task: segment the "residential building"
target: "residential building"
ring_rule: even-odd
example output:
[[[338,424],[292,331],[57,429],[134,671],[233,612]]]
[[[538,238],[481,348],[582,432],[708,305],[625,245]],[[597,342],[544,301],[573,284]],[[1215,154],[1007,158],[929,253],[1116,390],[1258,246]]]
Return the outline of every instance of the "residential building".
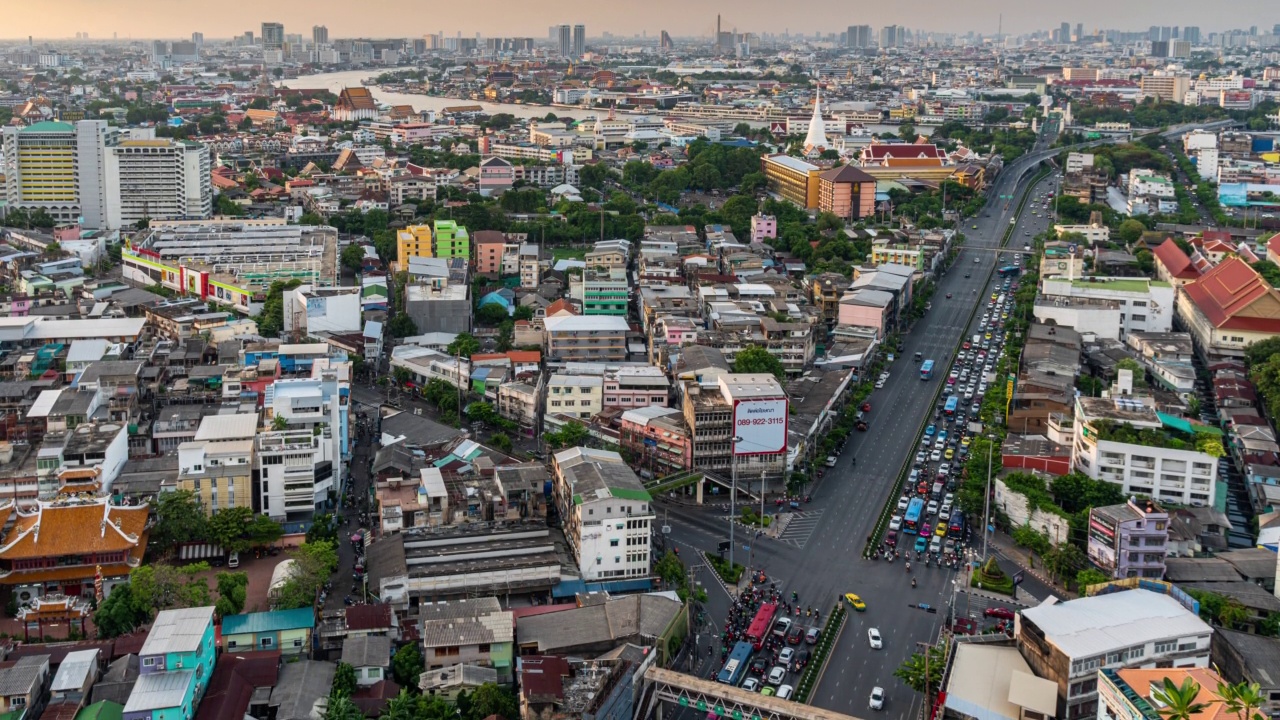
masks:
[[[1185,96],[1190,88],[1190,76],[1181,74],[1158,71],[1149,75],[1142,76],[1141,85],[1141,94],[1145,97],[1153,97],[1163,102],[1182,104]]]
[[[1164,667],[1152,669],[1101,669],[1097,672],[1098,706],[1097,718],[1102,719],[1161,720],[1167,716],[1166,705],[1156,698],[1155,692],[1164,688],[1167,681],[1180,688],[1189,681],[1200,690],[1192,699],[1202,710],[1188,716],[1194,720],[1211,720],[1236,716],[1217,693],[1218,685],[1227,684],[1215,670],[1207,667]]]
[[[626,411],[620,416],[619,444],[640,459],[636,463],[642,477],[660,476],[667,473],[693,469],[692,436],[684,421],[681,409],[652,405]]]
[[[459,284],[410,284],[405,289],[405,311],[414,322],[416,328],[419,333],[434,333],[439,332],[456,334],[470,332],[472,328],[472,306],[469,286],[463,282]]]
[[[107,226],[107,182],[104,164],[107,149],[117,141],[118,132],[104,120],[82,120],[72,123],[47,120],[24,126],[8,126],[0,129],[0,172],[5,178],[5,199],[9,208],[21,208],[33,211],[44,209],[57,223],[78,224],[87,228],[100,229]]]
[[[1201,357],[1211,361],[1243,358],[1247,345],[1280,334],[1280,293],[1239,257],[1227,257],[1198,279],[1183,286],[1177,301],[1177,314],[1183,325],[1191,334],[1197,350]]]
[[[361,331],[364,323],[363,316],[362,288],[356,286],[319,288],[309,285],[300,285],[284,291],[283,329],[286,336],[296,340],[312,337],[321,338],[327,335],[357,333]]]
[[[1214,634],[1211,650],[1211,665],[1230,683],[1258,683],[1261,691],[1268,701],[1259,709],[1267,717],[1276,717],[1280,710],[1280,639],[1219,627]]]
[[[484,159],[479,165],[479,189],[482,195],[488,195],[499,194],[508,190],[513,186],[515,179],[515,171],[511,162],[501,157],[491,156]]]
[[[503,267],[508,245],[506,238],[501,232],[488,230],[474,232],[472,237],[475,254],[473,268],[475,273],[493,277],[504,274]]]
[[[214,606],[159,611],[139,654],[140,674],[124,707],[123,716],[126,720],[176,720],[193,717],[196,709],[207,690],[216,660]]]
[[[762,171],[765,176],[769,192],[804,209],[814,209],[818,207],[821,169],[814,165],[784,154],[766,155],[761,158]]]
[[[626,336],[629,328],[626,318],[612,315],[582,316],[547,317],[544,322],[547,338],[547,358],[561,361],[592,361],[596,362],[625,361],[627,356]]]
[[[439,258],[461,258],[469,261],[471,256],[469,235],[465,227],[460,226],[452,220],[437,220],[434,224],[434,243],[433,256]]]
[[[600,269],[588,268],[572,280],[570,286],[570,297],[580,301],[584,315],[609,315],[625,317],[628,313],[629,295],[631,291],[625,268]]]
[[[851,165],[843,165],[819,174],[818,209],[823,212],[828,212],[846,220],[855,220],[872,216],[875,212],[876,201],[875,196],[876,182],[875,178]]]
[[[1153,500],[1132,498],[1125,504],[1094,508],[1090,510],[1088,537],[1088,556],[1095,565],[1113,578],[1137,577],[1159,579],[1164,577],[1169,531],[1169,514]]]
[[[411,225],[397,231],[397,267],[402,271],[408,267],[410,257],[422,257],[427,258],[434,257],[431,226],[426,225]]]
[[[223,650],[229,653],[253,651],[278,651],[286,657],[310,654],[312,634],[315,628],[315,611],[309,606],[303,608],[233,615],[223,618],[221,630]]]
[[[1035,303],[1033,311],[1037,320],[1071,328],[1082,334],[1119,340],[1131,332],[1171,332],[1175,306],[1175,291],[1170,283],[1142,278],[1110,278],[1098,277],[1076,278],[1059,277],[1044,280],[1041,294]]]
[[[636,475],[616,452],[578,447],[556,453],[553,458],[553,495],[563,523],[565,535],[583,581],[590,582],[648,577],[650,573],[650,544],[654,515],[651,498]]]
[[[228,415],[210,415],[202,418],[194,439],[178,446],[178,474],[172,481],[162,484],[162,488],[192,491],[206,513],[212,515],[224,509],[235,507],[253,508],[252,483],[255,464],[254,451],[254,439],[257,434],[258,413],[240,413]]]
[[[107,210],[106,227],[113,229],[131,229],[142,220],[167,219],[208,219],[213,213],[210,149],[199,142],[170,139],[148,139],[144,140],[126,140],[107,148],[105,155],[105,174],[107,186]]]
[[[310,429],[262,432],[256,438],[257,467],[260,478],[260,508],[262,513],[280,522],[309,520],[329,499],[329,493],[336,488],[332,447],[328,434],[334,431],[326,426],[318,435]]]
[[[604,379],[598,375],[569,375],[558,373],[551,376],[547,383],[546,410],[548,416],[558,415],[585,420],[595,417],[603,408],[603,391]]]
[[[1110,236],[1110,230],[1106,225],[1096,224],[1077,224],[1073,225],[1055,224],[1054,231],[1060,239],[1069,234],[1082,236],[1090,247],[1109,242]]]
[[[730,373],[707,368],[692,380],[684,380],[682,391],[684,420],[693,437],[693,463],[695,469],[711,471],[728,477],[736,469],[743,479],[780,478],[786,469],[786,453],[752,453],[749,448],[740,448],[736,459],[733,453],[733,414],[737,401],[785,399],[786,394],[778,380],[770,374]]]
[[[1120,485],[1126,495],[1141,495],[1181,505],[1208,505],[1214,501],[1218,467],[1217,457],[1198,449],[1205,436],[1202,432],[1193,436],[1192,429],[1204,426],[1192,426],[1156,412],[1150,399],[1132,396],[1132,372],[1122,368],[1117,390],[1112,398],[1076,397],[1073,428],[1073,468],[1095,479]]]
[[[355,669],[357,687],[362,688],[372,686],[387,679],[393,653],[391,637],[384,635],[358,635],[346,637],[342,645],[341,661]]]
[[[1156,275],[1159,280],[1170,283],[1178,290],[1201,277],[1201,271],[1173,239],[1167,239],[1152,250],[1156,269]],[[1179,312],[1181,312],[1181,302],[1179,302]]]
[[[492,668],[497,672],[500,683],[511,683],[514,677],[514,617],[511,611],[503,610],[496,597],[480,597],[454,601],[426,602],[418,606],[425,665],[427,673],[460,664]]]
[[[775,216],[758,213],[752,216],[751,223],[751,241],[754,243],[776,238],[777,234],[777,220]]]
[[[670,383],[666,375],[661,368],[647,365],[637,366],[627,365],[605,372],[603,406],[607,408],[616,407],[626,409],[645,407],[666,407],[668,403]]]
[[[1185,668],[1208,667],[1212,630],[1192,609],[1194,601],[1172,586],[1167,586],[1168,594],[1135,588],[1023,609],[1016,624],[1017,642],[1024,658],[1038,676],[1055,681],[1058,687],[1058,717],[1070,720],[1099,717],[1098,670],[1168,667]]]
[[[36,716],[44,710],[44,691],[50,675],[50,655],[34,655],[19,658],[11,666],[0,669],[0,713],[13,716],[19,719]]]

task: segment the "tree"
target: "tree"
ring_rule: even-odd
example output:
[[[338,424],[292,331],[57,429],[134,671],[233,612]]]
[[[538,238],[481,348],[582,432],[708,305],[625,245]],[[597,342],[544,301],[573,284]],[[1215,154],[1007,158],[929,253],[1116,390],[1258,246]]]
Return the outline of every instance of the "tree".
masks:
[[[421,653],[415,643],[409,643],[396,651],[392,659],[392,671],[395,681],[403,687],[417,687],[420,676],[424,669],[424,661]]]
[[[506,307],[499,303],[494,302],[479,306],[476,312],[476,319],[478,323],[488,326],[495,326],[510,318],[511,316]]]
[[[495,449],[505,453],[510,453],[513,445],[511,438],[504,433],[495,433],[489,437],[489,444]]]
[[[473,354],[477,353],[482,349],[479,340],[469,333],[460,333],[455,338],[446,348],[446,352],[450,355],[470,358]]]
[[[215,582],[218,599],[215,605],[215,609],[218,615],[223,618],[243,612],[247,596],[248,575],[244,572],[231,572],[219,572],[215,577]]]
[[[324,541],[336,544],[338,536],[336,519],[332,513],[322,513],[314,517],[312,525],[307,531],[305,542],[310,543]]]
[[[780,360],[765,348],[757,345],[753,345],[739,351],[735,356],[733,366],[733,373],[765,373],[774,375],[780,382],[785,380],[785,370]]]
[[[935,645],[928,648],[925,653],[915,652],[898,668],[894,671],[894,675],[915,691],[928,695],[931,689],[938,687],[945,669],[948,650],[946,645],[940,646]]]
[[[589,436],[588,428],[576,421],[568,421],[560,430],[544,433],[543,438],[549,447],[556,449],[582,446]]]
[[[1043,556],[1046,567],[1054,578],[1063,579],[1072,576],[1087,563],[1087,558],[1082,550],[1075,545],[1068,542],[1064,542],[1052,548]]]
[[[1140,239],[1147,228],[1141,221],[1134,219],[1127,219],[1120,224],[1117,232],[1117,236],[1120,241],[1126,244],[1131,244]]]
[[[365,255],[364,247],[360,244],[354,242],[343,248],[341,255],[341,263],[345,268],[349,269],[353,272],[357,272],[362,268]]]
[[[388,324],[388,329],[393,337],[398,338],[410,337],[417,334],[418,331],[416,325],[412,319],[407,313],[400,312],[393,315]]]
[[[251,520],[245,533],[251,547],[264,547],[272,545],[281,539],[283,531],[281,525],[266,515],[257,515]]]
[[[362,710],[354,704],[349,695],[340,695],[336,693],[337,689],[335,684],[323,716],[323,720],[365,720],[365,716]],[[339,664],[340,669],[343,664]]]
[[[157,521],[151,533],[151,541],[165,552],[174,551],[180,544],[202,541],[207,537],[207,520],[194,493],[188,490],[179,490],[171,492],[161,493],[156,506]]]
[[[134,598],[132,587],[127,583],[115,586],[98,607],[93,616],[93,622],[102,638],[112,638],[129,633],[150,619],[149,613],[144,608],[141,612]]]
[[[1094,568],[1090,567],[1080,570],[1076,575],[1075,580],[1078,592],[1083,593],[1084,589],[1091,585],[1108,582],[1111,578],[1104,573]]]
[[[519,716],[519,711],[516,699],[512,692],[494,683],[484,683],[471,694],[470,701],[469,714],[465,715],[466,720],[480,720],[495,715],[505,718],[515,718]]]
[[[1261,692],[1260,684],[1254,683],[1241,682],[1234,684],[1220,683],[1216,689],[1216,693],[1223,702],[1225,709],[1237,716],[1238,720],[1263,720],[1264,716],[1257,712],[1261,707],[1267,703],[1267,696]]]
[[[228,552],[242,552],[248,549],[249,543],[245,537],[245,533],[253,518],[252,509],[245,507],[231,507],[218,512],[208,521],[208,536],[210,541],[220,546]]]
[[[1171,678],[1164,678],[1161,686],[1152,689],[1152,696],[1160,706],[1157,713],[1166,720],[1189,720],[1207,707],[1206,703],[1198,702],[1197,698],[1201,689],[1200,685],[1190,678],[1185,678],[1181,685],[1176,685]]]
[[[349,698],[354,692],[357,686],[357,675],[353,666],[344,662],[339,662],[335,669],[335,673],[331,689],[331,698]]]

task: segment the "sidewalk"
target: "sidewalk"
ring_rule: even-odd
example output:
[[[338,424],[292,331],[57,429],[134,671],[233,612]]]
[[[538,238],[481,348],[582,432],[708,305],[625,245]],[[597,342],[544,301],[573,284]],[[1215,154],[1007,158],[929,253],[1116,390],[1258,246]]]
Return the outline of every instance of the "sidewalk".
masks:
[[[1017,564],[1025,572],[1033,576],[1062,599],[1071,599],[1077,597],[1076,593],[1069,591],[1063,584],[1052,581],[1044,570],[1043,561],[1033,561],[1029,552],[1024,548],[1018,547],[1007,534],[998,531],[990,535],[989,545],[1001,555]]]

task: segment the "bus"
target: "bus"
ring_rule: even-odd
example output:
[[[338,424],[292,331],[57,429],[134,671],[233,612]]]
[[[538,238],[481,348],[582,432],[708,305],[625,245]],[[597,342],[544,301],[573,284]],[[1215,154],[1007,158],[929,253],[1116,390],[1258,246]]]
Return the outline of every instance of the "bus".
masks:
[[[924,507],[924,502],[922,498],[916,497],[911,500],[908,507],[904,518],[903,527],[904,532],[916,535],[919,531],[919,526]]]
[[[957,536],[963,532],[965,525],[965,520],[963,511],[957,509],[952,512],[949,520],[948,531],[950,535]]]
[[[953,395],[948,397],[944,407],[944,413],[949,417],[954,416],[956,412],[958,404],[958,397]]]
[[[998,270],[998,274],[1002,277],[1016,277],[1020,274],[1020,269],[1017,265],[1004,266]]]
[[[736,686],[743,680],[748,669],[751,656],[753,649],[750,643],[745,641],[736,643],[721,671],[718,673],[717,680],[721,683]]]
[[[930,380],[933,372],[934,362],[932,359],[926,359],[923,363],[920,370],[920,376],[922,381]]]
[[[761,649],[764,639],[768,636],[778,607],[777,603],[763,603],[757,612],[746,633],[746,638],[757,650]]]

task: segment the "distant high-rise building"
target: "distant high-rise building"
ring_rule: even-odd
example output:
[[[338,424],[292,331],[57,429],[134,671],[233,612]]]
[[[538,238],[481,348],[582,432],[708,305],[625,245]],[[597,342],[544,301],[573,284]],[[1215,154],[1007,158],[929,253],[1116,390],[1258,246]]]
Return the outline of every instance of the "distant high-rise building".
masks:
[[[200,48],[195,42],[189,41],[175,41],[170,44],[169,51],[171,60],[176,63],[183,63],[198,62],[200,58]]]
[[[168,57],[169,53],[169,43],[162,40],[153,40],[152,45],[151,54],[153,63],[160,63]]]
[[[1182,39],[1185,40],[1194,46],[1200,44],[1201,40],[1200,28],[1197,26],[1188,26],[1183,28],[1182,33]]]
[[[1154,58],[1169,58],[1169,47],[1170,41],[1164,40],[1160,40],[1158,41],[1152,41],[1151,46],[1150,56]]]
[[[208,218],[212,213],[212,197],[209,149],[203,145],[168,139],[124,141],[106,149],[105,158],[107,227],[114,229],[132,226],[144,218]]]
[[[852,48],[864,48],[869,47],[872,43],[872,28],[868,25],[852,25],[847,27],[846,38],[846,46]]]
[[[242,36],[242,44],[250,46],[254,45],[254,33],[251,31],[245,31]]]
[[[106,219],[106,190],[104,158],[109,147],[115,144],[118,134],[105,120],[82,120],[75,123],[41,122],[25,127],[8,126],[0,129],[0,146],[3,150],[6,200],[9,208],[21,208],[31,211],[43,209],[59,223],[81,223],[85,228],[102,229]]]
[[[329,35],[327,27],[328,26],[319,25],[313,26],[312,35],[312,40],[315,45],[327,45],[329,42]]]
[[[892,25],[882,27],[879,39],[879,46],[881,49],[901,47],[905,43],[906,29],[900,26]]]
[[[563,57],[567,58],[571,56],[572,52],[572,29],[570,25],[564,24],[559,26],[557,34],[558,38],[559,53]]]
[[[1070,25],[1067,21],[1060,24],[1059,35],[1059,43],[1067,43],[1071,42],[1071,32]]]
[[[264,50],[268,50],[281,49],[284,44],[284,27],[282,23],[264,22],[261,26],[261,31],[262,43]]]
[[[1076,25],[1074,40],[1079,41],[1083,40],[1084,36],[1084,28],[1083,23],[1078,22]]]
[[[581,58],[585,53],[585,41],[586,35],[585,26],[581,24],[573,25],[572,44],[572,55],[576,58]]]
[[[660,47],[663,49],[674,49],[674,44],[670,36],[666,30],[662,30],[660,36]]]
[[[1280,23],[1276,23],[1278,24],[1273,25],[1272,32],[1273,35],[1280,36]]]
[[[203,33],[199,32],[193,32],[191,35],[191,41],[196,44],[199,49],[203,47],[204,38]]]

